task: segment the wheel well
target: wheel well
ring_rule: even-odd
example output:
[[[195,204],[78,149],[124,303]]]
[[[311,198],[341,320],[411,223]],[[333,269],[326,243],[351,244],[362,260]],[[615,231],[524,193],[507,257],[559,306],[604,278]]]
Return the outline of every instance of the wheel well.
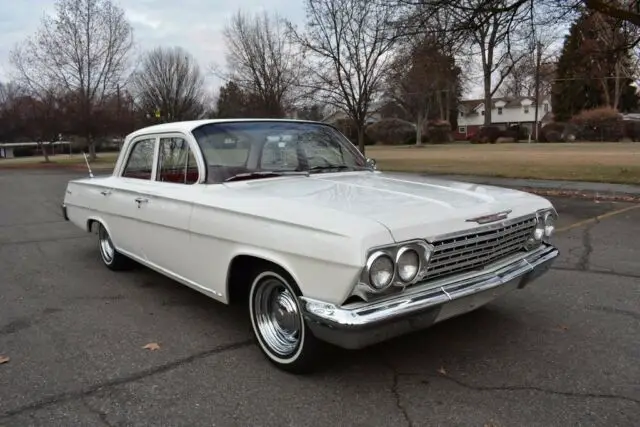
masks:
[[[95,219],[89,219],[87,222],[87,230],[88,232],[92,232],[93,225],[96,223],[99,223],[99,221]]]
[[[248,255],[237,255],[231,262],[228,271],[227,280],[228,302],[230,305],[246,301],[248,297],[252,278],[258,269],[262,269],[269,268],[280,274],[289,281],[294,288],[297,288],[297,284],[291,275],[284,268],[277,264],[259,257]]]

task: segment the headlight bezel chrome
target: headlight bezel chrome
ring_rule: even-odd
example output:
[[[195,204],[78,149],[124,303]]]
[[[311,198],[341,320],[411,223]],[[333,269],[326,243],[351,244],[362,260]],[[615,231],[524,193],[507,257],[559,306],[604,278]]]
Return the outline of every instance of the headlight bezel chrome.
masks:
[[[418,282],[425,276],[434,248],[426,240],[418,239],[372,248],[367,252],[365,265],[360,276],[358,285],[367,293],[379,294],[387,292],[391,289],[398,288],[404,288]],[[386,286],[379,288],[373,285],[371,281],[371,268],[375,260],[382,256],[387,256],[392,260],[393,266],[393,275],[391,280]],[[409,280],[403,280],[398,270],[399,261],[401,256],[406,252],[412,250],[417,253],[419,263],[415,275]]]
[[[536,225],[525,245],[528,250],[536,249],[537,248],[544,243],[549,243],[549,242],[553,235],[555,230],[555,223],[558,217],[557,210],[553,207],[538,210],[535,214]]]

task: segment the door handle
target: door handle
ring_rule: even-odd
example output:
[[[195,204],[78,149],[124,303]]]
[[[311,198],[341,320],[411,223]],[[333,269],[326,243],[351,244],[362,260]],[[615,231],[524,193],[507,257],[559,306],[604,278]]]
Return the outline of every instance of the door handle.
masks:
[[[138,205],[139,208],[141,204],[142,203],[147,203],[148,201],[148,199],[146,198],[139,197],[135,199],[135,201]]]
[[[104,190],[99,193],[101,194],[103,194],[101,195],[107,196],[111,194],[111,191],[109,190]]]

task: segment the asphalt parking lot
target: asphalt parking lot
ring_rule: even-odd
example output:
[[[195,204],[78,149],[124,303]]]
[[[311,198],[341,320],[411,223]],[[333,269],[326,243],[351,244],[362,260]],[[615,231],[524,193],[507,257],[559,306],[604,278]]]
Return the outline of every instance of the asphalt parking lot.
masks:
[[[278,371],[265,360],[251,340],[250,327],[244,308],[227,307],[142,267],[126,273],[113,273],[101,265],[95,237],[63,221],[58,208],[68,179],[81,175],[50,171],[0,171],[0,354],[11,359],[0,366],[0,426],[150,425],[227,426],[427,426],[440,425],[495,426],[638,425],[640,405],[640,205],[554,198],[561,217],[556,242],[562,253],[553,270],[526,289],[508,295],[489,306],[421,332],[356,352],[339,352],[327,370],[313,376],[297,377]],[[159,343],[160,349],[153,352],[142,347],[149,343]]]

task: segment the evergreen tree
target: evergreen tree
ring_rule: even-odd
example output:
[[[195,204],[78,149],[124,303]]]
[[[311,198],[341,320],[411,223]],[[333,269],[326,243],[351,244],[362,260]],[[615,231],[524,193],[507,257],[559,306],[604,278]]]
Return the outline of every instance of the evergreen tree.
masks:
[[[582,110],[606,106],[616,108],[622,112],[634,110],[639,105],[635,87],[630,85],[633,81],[633,72],[630,65],[631,61],[630,52],[625,48],[626,38],[622,29],[613,19],[594,12],[586,12],[573,23],[567,36],[557,66],[557,73],[552,92],[552,103],[555,116],[557,121],[566,121]],[[618,91],[616,91],[616,75],[617,77]]]

